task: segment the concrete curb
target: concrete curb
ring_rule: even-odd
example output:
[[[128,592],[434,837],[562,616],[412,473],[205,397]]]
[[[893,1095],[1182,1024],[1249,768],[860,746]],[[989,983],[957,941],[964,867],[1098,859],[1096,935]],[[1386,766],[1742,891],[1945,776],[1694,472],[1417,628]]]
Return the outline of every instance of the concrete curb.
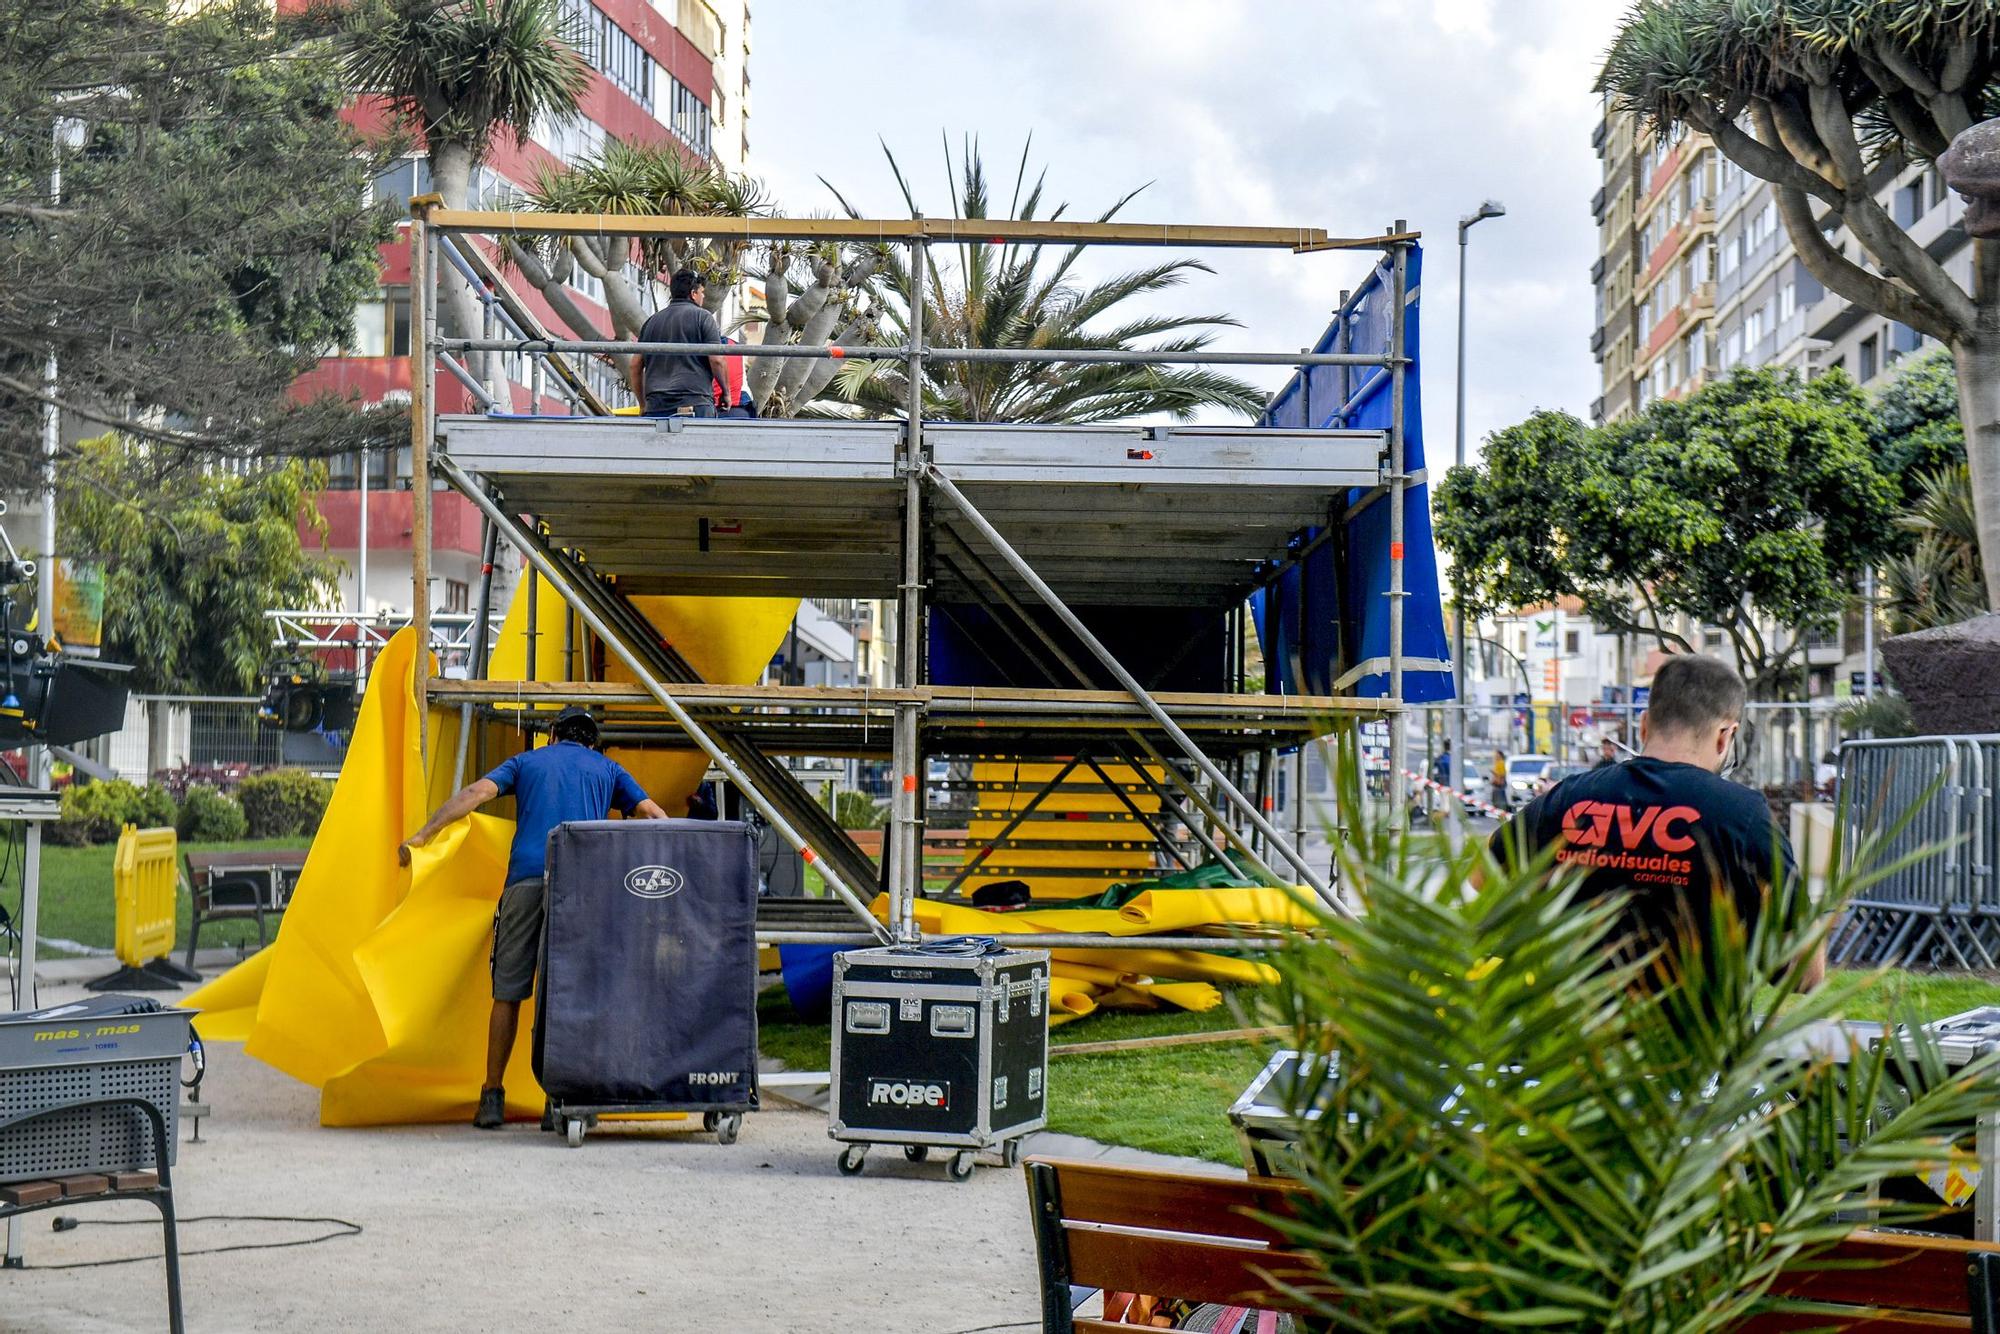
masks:
[[[77,958],[43,958],[37,960],[36,973],[38,983],[49,984],[79,983],[101,975],[119,965],[114,956],[108,953]],[[197,970],[209,974],[224,972],[251,956],[239,953],[231,946],[197,950],[195,958]],[[14,960],[9,957],[0,960],[0,979],[13,976]],[[177,952],[172,957],[175,963],[182,963],[182,956]],[[213,980],[211,976],[205,976],[204,981]]]

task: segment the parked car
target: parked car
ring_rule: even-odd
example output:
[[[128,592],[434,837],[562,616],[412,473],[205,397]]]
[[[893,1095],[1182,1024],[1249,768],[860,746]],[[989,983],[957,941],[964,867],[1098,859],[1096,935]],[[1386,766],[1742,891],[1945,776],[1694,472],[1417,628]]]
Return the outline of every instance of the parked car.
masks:
[[[1461,790],[1467,796],[1481,802],[1489,802],[1492,793],[1490,753],[1484,758],[1468,757],[1464,763],[1461,781]]]
[[[1557,762],[1549,765],[1544,769],[1536,788],[1536,794],[1547,791],[1558,783],[1576,774],[1586,770],[1591,766],[1574,762]]]
[[[1510,809],[1520,808],[1538,794],[1544,774],[1555,762],[1553,757],[1540,754],[1514,754],[1507,758],[1507,804]]]

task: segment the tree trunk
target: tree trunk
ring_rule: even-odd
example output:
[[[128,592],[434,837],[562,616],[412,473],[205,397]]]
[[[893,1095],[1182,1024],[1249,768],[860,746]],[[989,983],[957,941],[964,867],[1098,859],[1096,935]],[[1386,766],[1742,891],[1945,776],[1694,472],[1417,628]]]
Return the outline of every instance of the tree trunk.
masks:
[[[439,320],[442,331],[447,337],[474,338],[484,335],[481,303],[464,276],[447,261],[440,259],[438,280]],[[470,151],[461,145],[436,144],[430,149],[433,186],[448,208],[463,210],[470,208],[469,193],[473,163]],[[504,377],[499,374],[500,358],[489,353],[474,353],[463,356],[465,365],[496,399],[503,410],[512,411],[511,394]]]
[[[1962,420],[1988,605],[2000,609],[2000,327],[1980,329],[1958,340],[1953,348]],[[2000,312],[1981,309],[1981,323],[2000,323]]]

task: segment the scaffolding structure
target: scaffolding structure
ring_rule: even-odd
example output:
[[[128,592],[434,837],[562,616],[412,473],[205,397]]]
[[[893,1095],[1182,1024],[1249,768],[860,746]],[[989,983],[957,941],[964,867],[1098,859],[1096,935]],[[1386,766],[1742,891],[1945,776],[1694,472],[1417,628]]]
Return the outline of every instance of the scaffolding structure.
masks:
[[[888,220],[596,216],[446,210],[433,197],[412,201],[413,626],[426,642],[434,632],[428,590],[433,477],[468,496],[487,522],[487,562],[473,624],[485,623],[496,539],[511,545],[560,597],[566,652],[564,680],[487,681],[487,636],[477,636],[466,680],[435,678],[420,654],[413,685],[419,710],[454,710],[464,723],[527,705],[588,704],[600,714],[607,743],[698,749],[820,876],[846,913],[759,924],[765,942],[915,941],[923,874],[927,756],[1008,756],[1062,764],[1051,789],[1079,767],[1117,766],[1150,792],[1145,807],[1127,801],[1133,826],[1178,865],[1222,853],[1275,883],[1308,885],[1334,912],[1348,912],[1326,867],[1307,858],[1302,817],[1287,830],[1273,808],[1273,756],[1366,721],[1397,718],[1403,693],[1405,395],[1408,260],[1419,237],[1400,222],[1375,237],[1338,238],[1316,229],[916,218]],[[929,246],[971,243],[1380,251],[1394,328],[1380,353],[997,349],[931,346],[923,329]],[[537,234],[829,241],[904,246],[913,287],[908,340],[894,347],[644,343],[555,338],[539,327],[472,238]],[[1093,607],[1167,607],[1224,619],[1240,662],[1245,598],[1299,561],[1302,533],[1338,534],[1371,504],[1389,503],[1387,696],[1265,694],[1154,689],[1161,663],[1125,662],[1091,625]],[[920,400],[926,362],[1001,362],[1355,366],[1387,378],[1395,408],[1386,430],[926,422]],[[896,607],[896,686],[888,688],[708,684],[632,605],[633,596],[666,595],[880,598]],[[736,420],[611,416],[577,370],[583,357],[616,353],[893,359],[905,364],[911,399],[902,420]],[[890,820],[879,869],[778,757],[885,757],[892,771]],[[927,648],[934,611],[967,607],[1048,685],[1007,689],[933,682]],[[534,385],[566,386],[575,417],[503,414],[466,364],[485,352],[534,358]],[[471,281],[487,306],[483,337],[441,337],[436,287],[446,262]],[[1127,948],[1255,948],[1257,940],[1047,935],[1018,941]],[[482,414],[438,413],[439,368],[463,383]],[[1402,812],[1403,729],[1391,726],[1390,811]],[[469,724],[448,762],[465,781]],[[602,680],[608,660],[621,662],[633,683]],[[869,909],[878,887],[887,894],[886,923]]]

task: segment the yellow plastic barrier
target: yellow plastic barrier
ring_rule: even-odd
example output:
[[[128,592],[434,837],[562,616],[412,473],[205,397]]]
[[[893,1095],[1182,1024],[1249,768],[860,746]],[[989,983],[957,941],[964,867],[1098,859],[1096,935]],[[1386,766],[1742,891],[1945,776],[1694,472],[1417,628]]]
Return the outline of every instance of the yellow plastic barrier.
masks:
[[[178,883],[177,834],[173,828],[140,829],[130,824],[124,825],[114,853],[115,953],[122,964],[135,968],[171,954],[175,942]]]

